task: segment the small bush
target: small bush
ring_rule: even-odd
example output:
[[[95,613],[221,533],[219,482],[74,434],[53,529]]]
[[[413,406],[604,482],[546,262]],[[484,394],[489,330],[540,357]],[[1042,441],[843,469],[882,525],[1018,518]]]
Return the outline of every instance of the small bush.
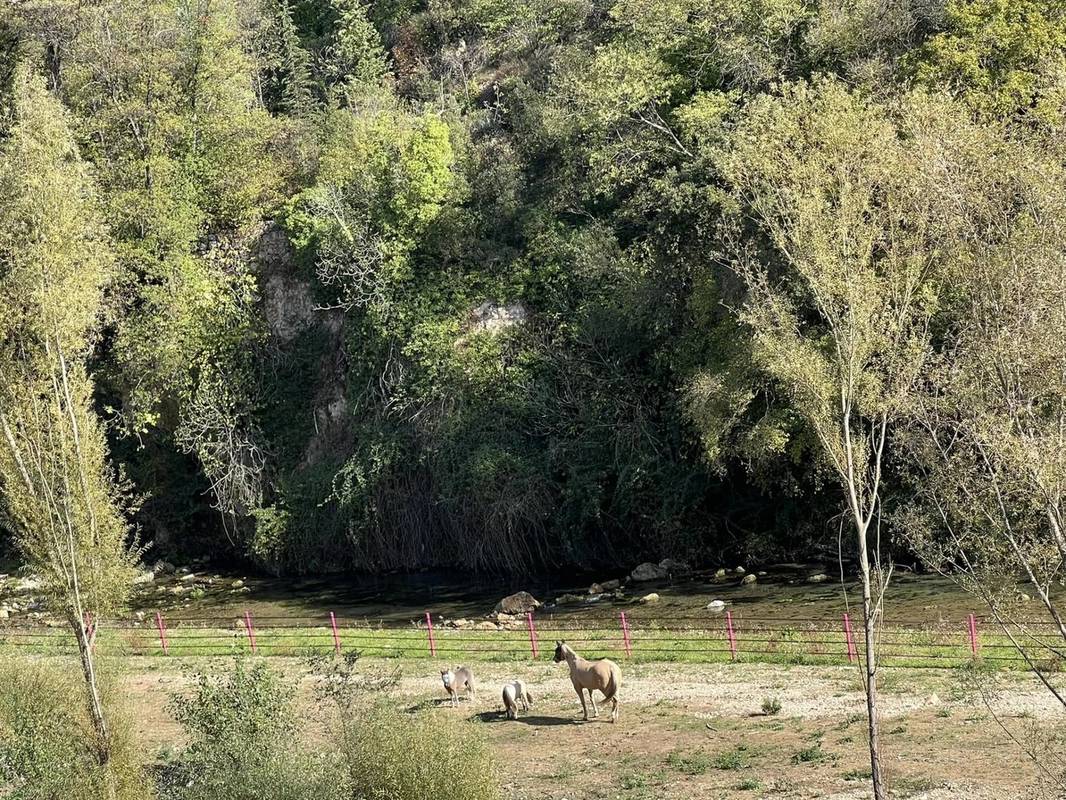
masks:
[[[80,673],[32,662],[0,663],[0,785],[0,794],[19,800],[97,800],[108,796],[120,800],[144,800],[151,797],[150,784],[142,768],[142,755],[135,746],[129,719],[116,704],[112,692],[102,688],[111,738],[110,759],[106,767],[100,764],[98,740],[89,720],[84,687]]]
[[[421,800],[428,797],[438,800],[498,800],[499,794],[489,750],[481,734],[474,728],[440,712],[409,715],[379,701],[365,705],[358,715],[346,716],[342,722],[341,743],[343,759],[349,769],[349,778],[353,796],[383,798],[391,800]]]
[[[721,752],[714,757],[713,764],[716,769],[723,770],[739,770],[747,767],[749,761],[747,749],[743,746],[738,746],[732,750]]]
[[[675,751],[670,753],[667,759],[668,765],[683,774],[693,776],[703,774],[711,768],[712,764],[710,757],[701,752],[684,753],[680,751]]]
[[[346,797],[341,770],[333,754],[303,747],[297,736],[292,687],[261,663],[251,663],[239,658],[228,674],[214,676],[203,674],[194,675],[195,692],[189,696],[175,696],[170,707],[191,741],[164,772],[160,787],[164,797],[176,800],[324,800]]]
[[[821,761],[827,759],[827,754],[824,752],[819,744],[815,744],[801,750],[794,754],[791,760],[793,764],[812,763]]]
[[[648,782],[646,777],[640,773],[632,772],[621,775],[619,782],[620,787],[625,790],[646,789]]]
[[[781,710],[782,706],[780,699],[776,697],[768,697],[763,699],[762,706],[762,711],[764,715],[771,716],[778,714]]]

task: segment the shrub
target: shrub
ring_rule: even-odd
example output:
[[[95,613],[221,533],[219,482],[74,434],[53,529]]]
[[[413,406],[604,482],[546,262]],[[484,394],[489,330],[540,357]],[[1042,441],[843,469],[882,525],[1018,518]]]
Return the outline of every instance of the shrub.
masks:
[[[827,758],[827,754],[822,749],[820,744],[813,744],[799,751],[793,755],[791,760],[793,764],[813,763],[822,761]]]
[[[496,800],[499,796],[486,742],[474,727],[444,714],[409,715],[386,705],[382,692],[396,683],[397,675],[372,676],[356,672],[357,655],[353,654],[342,660],[319,660],[313,665],[322,698],[332,704],[336,720],[331,739],[315,748],[299,737],[293,687],[262,663],[238,659],[230,672],[220,676],[197,675],[193,694],[176,697],[171,705],[191,742],[166,771],[162,789],[167,800],[403,800]]]
[[[768,697],[763,699],[762,706],[762,711],[764,715],[770,716],[778,714],[782,707],[780,699],[776,697]]]
[[[439,800],[495,800],[500,796],[489,751],[482,735],[471,726],[439,712],[411,715],[397,710],[380,701],[365,705],[358,715],[344,716],[341,726],[341,744],[345,761],[348,766],[353,798],[387,798],[391,800],[419,800],[429,797]]]
[[[177,800],[327,800],[345,797],[344,782],[336,779],[343,774],[332,753],[304,748],[298,740],[293,688],[263,664],[238,659],[229,673],[215,676],[200,674],[194,676],[194,694],[173,697],[171,709],[191,741],[189,745],[163,773],[160,787],[165,797]]]
[[[748,766],[749,760],[749,755],[745,746],[741,745],[731,750],[722,752],[716,755],[713,761],[713,765],[716,769],[723,770],[739,770],[744,769]]]
[[[709,756],[701,752],[684,753],[679,751],[673,751],[667,758],[667,763],[676,770],[690,776],[700,775],[708,771],[712,765],[712,761]]]
[[[72,671],[40,663],[19,660],[0,664],[0,784],[0,794],[15,800],[96,800],[110,796],[118,800],[145,800],[152,795],[142,764],[141,754],[135,746],[129,719],[114,701],[114,694],[105,683],[102,688],[111,738],[110,759],[106,767],[100,764],[98,742],[88,716],[88,709],[81,677]]]

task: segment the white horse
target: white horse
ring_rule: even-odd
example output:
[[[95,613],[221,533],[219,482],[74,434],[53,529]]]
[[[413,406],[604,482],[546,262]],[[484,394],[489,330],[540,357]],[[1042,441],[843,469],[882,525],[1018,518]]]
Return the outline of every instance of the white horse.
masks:
[[[448,694],[452,707],[459,707],[459,695],[460,691],[466,691],[472,700],[476,700],[476,694],[473,674],[469,668],[460,666],[453,670],[440,670],[441,678],[445,689]]]
[[[518,719],[518,706],[520,702],[523,712],[528,712],[533,704],[533,697],[523,681],[517,679],[511,683],[505,684],[502,688],[502,698],[507,719]]]

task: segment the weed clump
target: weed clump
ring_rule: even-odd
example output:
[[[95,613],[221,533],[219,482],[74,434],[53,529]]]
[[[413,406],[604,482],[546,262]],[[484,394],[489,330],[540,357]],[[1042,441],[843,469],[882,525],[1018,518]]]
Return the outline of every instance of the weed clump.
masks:
[[[148,800],[152,795],[149,780],[142,767],[142,755],[136,746],[129,717],[115,701],[114,693],[106,683],[101,687],[109,726],[110,739],[106,764],[102,754],[104,750],[89,719],[81,676],[70,670],[40,663],[21,661],[0,663],[0,792],[19,800],[98,800],[105,797],[117,800]]]

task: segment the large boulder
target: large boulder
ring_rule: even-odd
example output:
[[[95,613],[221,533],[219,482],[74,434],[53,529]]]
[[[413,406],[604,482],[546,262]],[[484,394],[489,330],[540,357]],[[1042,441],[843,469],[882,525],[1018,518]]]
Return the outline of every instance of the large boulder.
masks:
[[[644,582],[664,580],[669,576],[669,572],[660,566],[649,562],[645,562],[637,566],[629,576],[631,581],[638,582]]]
[[[692,568],[688,563],[674,559],[666,558],[661,561],[658,566],[672,576],[681,576],[691,574]]]
[[[528,613],[540,607],[541,603],[534,598],[529,592],[524,591],[520,591],[501,599],[496,605],[494,609],[495,613],[501,613],[515,615]]]

